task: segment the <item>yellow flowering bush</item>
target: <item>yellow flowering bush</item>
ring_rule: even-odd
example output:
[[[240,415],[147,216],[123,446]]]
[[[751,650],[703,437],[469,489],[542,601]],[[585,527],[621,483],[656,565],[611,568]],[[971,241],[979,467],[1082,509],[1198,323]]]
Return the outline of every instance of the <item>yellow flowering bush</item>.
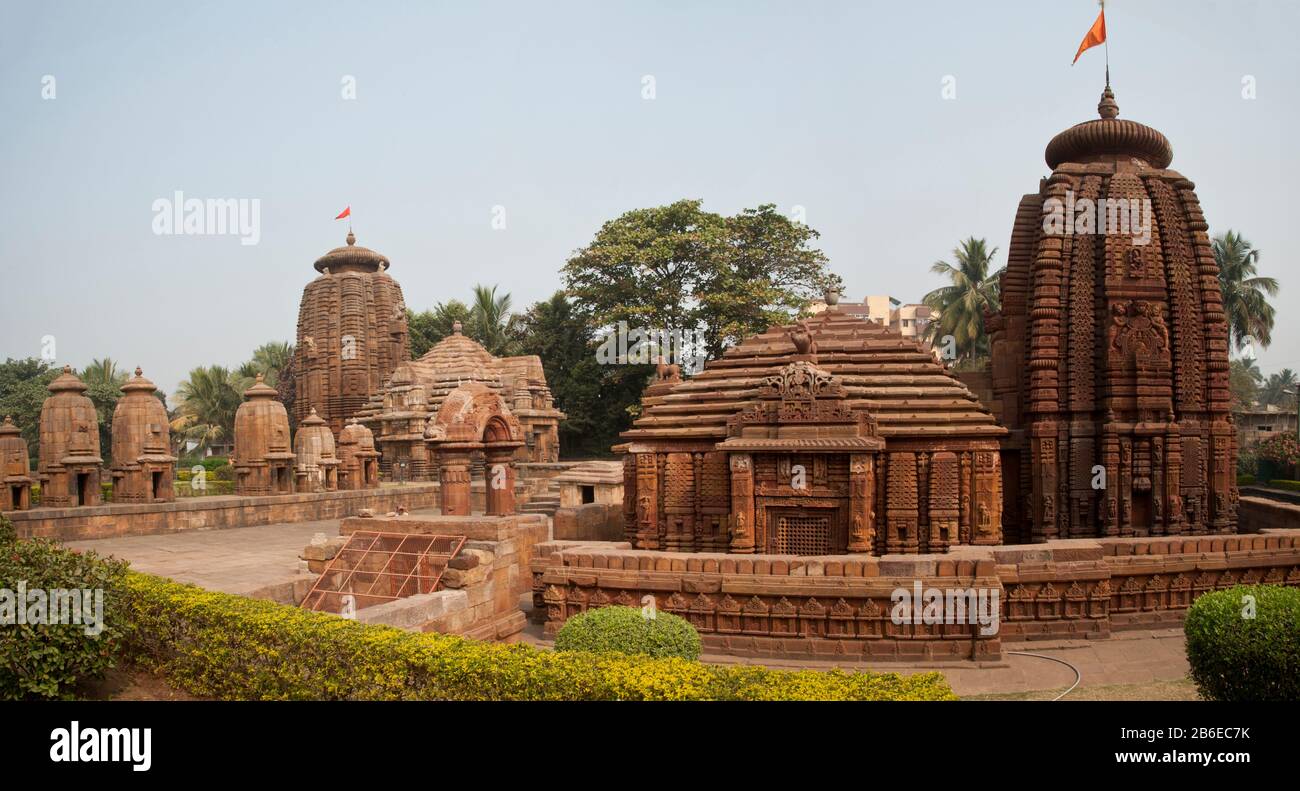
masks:
[[[910,675],[808,671],[779,671],[753,666],[714,666],[687,659],[550,651],[521,644],[487,643],[450,635],[410,632],[386,626],[371,625],[262,600],[215,592],[129,571],[126,584],[132,623],[127,638],[131,658],[192,694],[222,699],[308,700],[952,700],[956,698],[940,673]]]

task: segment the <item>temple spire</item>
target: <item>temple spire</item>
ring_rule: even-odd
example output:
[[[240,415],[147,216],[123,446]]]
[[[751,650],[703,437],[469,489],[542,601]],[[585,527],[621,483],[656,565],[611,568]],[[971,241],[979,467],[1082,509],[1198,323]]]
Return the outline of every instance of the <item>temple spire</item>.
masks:
[[[1099,116],[1103,119],[1113,119],[1118,116],[1119,110],[1113,91],[1107,81],[1097,108]]]

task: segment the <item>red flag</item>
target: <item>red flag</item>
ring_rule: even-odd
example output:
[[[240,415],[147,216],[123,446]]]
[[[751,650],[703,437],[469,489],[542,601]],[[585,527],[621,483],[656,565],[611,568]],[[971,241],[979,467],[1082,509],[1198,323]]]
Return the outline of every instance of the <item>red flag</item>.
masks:
[[[341,219],[350,216],[350,205],[342,211],[339,215],[337,215],[335,219]]]
[[[1104,13],[1104,6],[1096,20],[1082,41],[1072,64],[1077,61],[1083,52],[1090,48],[1104,43],[1106,39],[1106,31]]]

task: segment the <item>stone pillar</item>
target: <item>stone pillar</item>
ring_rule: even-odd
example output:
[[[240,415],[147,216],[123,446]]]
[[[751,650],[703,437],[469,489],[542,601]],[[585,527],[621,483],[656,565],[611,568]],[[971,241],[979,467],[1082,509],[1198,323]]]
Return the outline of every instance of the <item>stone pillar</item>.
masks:
[[[515,513],[515,498],[514,494],[515,472],[513,461],[513,448],[491,449],[485,453],[486,514],[493,516],[507,516]]]
[[[1166,436],[1165,463],[1165,490],[1162,494],[1166,500],[1165,510],[1167,515],[1168,533],[1172,535],[1182,535],[1186,534],[1181,493],[1181,470],[1182,466],[1181,439],[1177,424],[1171,420]]]
[[[655,453],[644,452],[636,454],[636,472],[637,476],[636,497],[637,534],[635,546],[639,549],[658,549],[659,494],[658,489],[658,465]]]
[[[919,516],[915,453],[910,452],[893,452],[889,454],[886,510],[888,529],[886,540],[886,552],[892,554],[914,554],[919,552],[918,528]]]
[[[875,535],[875,517],[873,503],[873,496],[875,488],[873,458],[867,454],[853,454],[850,458],[850,490],[851,494],[848,543],[846,548],[849,553],[870,553],[874,547]]]
[[[446,515],[470,515],[470,454],[468,450],[457,449],[453,450],[443,449],[439,451],[440,469],[440,490],[439,495],[441,514]]]
[[[750,454],[731,454],[730,459],[731,478],[730,482],[731,498],[731,542],[730,549],[731,553],[750,554],[755,552],[754,515],[754,491],[752,461]]]

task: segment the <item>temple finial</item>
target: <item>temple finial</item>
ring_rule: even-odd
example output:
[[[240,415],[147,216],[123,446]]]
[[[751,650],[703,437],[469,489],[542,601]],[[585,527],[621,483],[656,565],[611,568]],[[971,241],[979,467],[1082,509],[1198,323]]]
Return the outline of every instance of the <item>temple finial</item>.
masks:
[[[1109,79],[1101,95],[1101,99],[1097,107],[1098,113],[1101,118],[1107,120],[1117,118],[1119,111],[1118,105],[1115,99],[1114,93],[1109,84]]]

